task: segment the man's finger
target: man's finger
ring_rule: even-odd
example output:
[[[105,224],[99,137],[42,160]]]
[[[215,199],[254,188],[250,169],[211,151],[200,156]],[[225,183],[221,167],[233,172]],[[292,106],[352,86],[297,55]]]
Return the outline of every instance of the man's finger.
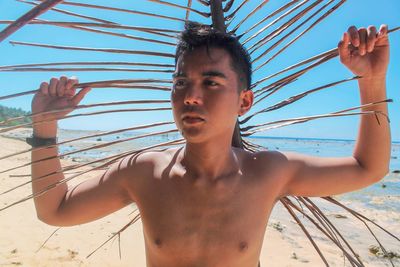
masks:
[[[71,100],[72,104],[75,106],[79,104],[80,102],[84,97],[91,89],[90,87],[85,87],[79,91]]]
[[[78,80],[77,78],[73,76],[74,77],[69,78],[66,85],[66,90],[71,90],[77,83],[78,85]]]
[[[380,26],[380,30],[379,30],[376,42],[376,45],[388,45],[388,26],[384,24]]]
[[[346,32],[344,32],[344,33],[341,40],[338,45],[338,49],[341,62],[343,63],[347,63],[351,55],[351,53],[349,47],[350,37],[348,33]]]
[[[56,88],[57,94],[57,96],[62,97],[64,96],[66,83],[67,83],[67,77],[65,76],[61,76]]]
[[[68,79],[66,86],[66,90],[65,95],[72,98],[75,94],[75,89],[77,89],[73,87],[77,84],[78,84],[78,79],[74,77],[70,77],[72,78]]]
[[[48,89],[50,96],[55,96],[57,95],[56,88],[58,83],[58,79],[56,78],[51,78],[49,86],[49,91]]]
[[[348,33],[350,37],[350,41],[351,43],[354,47],[358,47],[360,43],[359,34],[357,28],[355,26],[351,26],[350,28],[349,26]]]
[[[40,93],[44,95],[48,95],[49,93],[49,84],[46,82],[42,82],[40,85]]]
[[[361,56],[365,55],[367,51],[367,39],[368,33],[366,28],[361,28],[358,30],[359,34],[359,42],[358,51]]]
[[[373,51],[375,44],[375,43],[377,39],[377,31],[375,26],[370,26],[368,27],[367,40],[367,52],[370,53]]]
[[[387,35],[388,30],[388,26],[386,24],[382,24],[380,27],[379,33],[378,36],[383,36]]]

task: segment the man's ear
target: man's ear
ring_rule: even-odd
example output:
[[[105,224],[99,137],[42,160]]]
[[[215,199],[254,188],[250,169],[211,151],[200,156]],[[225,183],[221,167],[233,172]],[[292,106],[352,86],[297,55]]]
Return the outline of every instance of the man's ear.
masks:
[[[238,115],[241,116],[245,114],[252,107],[254,99],[254,95],[252,90],[244,90],[240,92],[240,105]]]

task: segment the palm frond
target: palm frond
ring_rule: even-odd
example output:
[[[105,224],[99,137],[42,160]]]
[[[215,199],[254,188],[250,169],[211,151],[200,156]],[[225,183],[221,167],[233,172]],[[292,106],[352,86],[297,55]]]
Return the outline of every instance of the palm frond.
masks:
[[[83,31],[108,40],[110,38],[146,45],[146,50],[129,50],[131,49],[68,45],[15,41],[9,41],[12,45],[24,47],[34,47],[51,50],[84,52],[89,56],[107,55],[111,60],[91,60],[81,59],[68,62],[62,61],[50,63],[46,57],[42,63],[8,64],[0,67],[0,72],[49,72],[116,73],[122,76],[118,79],[86,82],[78,84],[76,88],[93,87],[96,91],[113,89],[140,90],[144,92],[170,92],[172,80],[163,78],[148,79],[148,72],[157,77],[173,72],[175,55],[173,49],[176,43],[180,25],[196,16],[210,24],[216,29],[234,34],[240,39],[252,55],[252,62],[257,64],[252,73],[258,78],[251,86],[255,95],[255,105],[259,105],[272,95],[276,96],[290,85],[294,85],[305,74],[338,56],[337,48],[335,48],[292,64],[271,74],[261,76],[260,71],[329,16],[341,8],[346,0],[301,0],[287,1],[250,26],[243,26],[255,17],[257,12],[267,9],[269,0],[260,0],[256,6],[250,9],[251,1],[190,0],[180,3],[161,0],[149,0],[159,12],[142,11],[138,5],[131,9],[120,8],[114,3],[108,6],[89,3],[54,0],[31,1],[16,0],[21,3],[34,6],[30,11],[13,21],[1,19],[0,24],[7,25],[0,33],[0,43],[22,27],[57,27],[57,29]],[[385,100],[323,114],[268,121],[264,118],[264,122],[252,125],[247,125],[252,119],[295,103],[309,95],[363,77],[353,77],[346,79],[339,79],[285,98],[275,103],[262,107],[236,124],[232,145],[253,152],[261,151],[267,149],[247,138],[257,133],[324,118],[334,118],[348,116],[366,116],[375,115],[379,124],[379,115],[387,116],[379,112],[355,111],[392,100]],[[308,198],[294,197],[280,199],[283,205],[305,234],[325,264],[330,265],[312,234],[302,219],[306,219],[310,223],[339,249],[352,266],[365,266],[351,244],[315,203]],[[28,195],[1,208],[1,212],[33,198],[38,197],[61,185],[95,170],[107,170],[110,165],[124,158],[146,151],[183,144],[184,140],[177,137],[173,140],[133,149],[127,145],[125,150],[79,164],[72,163],[55,172],[42,175],[38,180],[45,179],[55,174],[64,174],[63,179],[48,186],[39,192]],[[55,146],[59,146],[82,140],[131,131],[150,129],[151,133],[144,133],[130,137],[83,147],[38,161],[39,162],[108,147],[130,141],[177,132],[177,129],[154,129],[158,127],[172,126],[173,122],[169,119],[162,121],[76,137],[58,142]],[[111,101],[77,106],[76,109],[150,103],[153,107],[101,110],[69,115],[64,119],[72,119],[109,113],[114,115],[123,112],[170,111],[170,107],[154,106],[154,104],[165,104],[171,101],[164,99],[143,99],[129,98],[122,101]],[[388,253],[383,243],[379,240],[370,226],[377,227],[391,237],[400,242],[400,238],[382,227],[372,220],[330,197],[326,197],[325,200],[344,209],[364,224],[384,253]],[[16,129],[50,121],[45,120],[11,126],[4,126],[10,123],[66,110],[54,110],[49,112],[7,118],[0,122],[0,133],[11,132]],[[107,18],[106,14],[129,14],[133,21],[144,17],[159,21],[163,27],[130,25],[119,21],[119,16],[112,17],[113,21]],[[88,258],[110,241],[118,237],[130,226],[140,219],[140,214],[136,214],[129,222],[91,253]],[[11,99],[36,93],[37,89],[0,96],[0,100]],[[37,18],[46,12],[75,21],[65,21],[61,18],[49,21]],[[111,58],[121,56],[144,56],[151,58],[146,62],[135,59],[131,61]],[[29,152],[35,149],[27,149],[0,156],[0,161]],[[30,179],[0,193],[7,196],[16,189],[31,184]],[[0,172],[7,173],[30,165],[36,162],[17,164]],[[78,8],[82,14],[58,8],[60,6],[67,8]],[[183,11],[181,15],[170,15],[167,11]],[[10,178],[27,176],[27,174],[10,174]],[[135,79],[126,79],[121,74],[134,75]],[[400,30],[400,26],[389,30],[390,33]],[[53,146],[48,146],[34,150],[46,149]],[[99,12],[92,16],[94,10]],[[278,80],[270,82],[274,77]]]

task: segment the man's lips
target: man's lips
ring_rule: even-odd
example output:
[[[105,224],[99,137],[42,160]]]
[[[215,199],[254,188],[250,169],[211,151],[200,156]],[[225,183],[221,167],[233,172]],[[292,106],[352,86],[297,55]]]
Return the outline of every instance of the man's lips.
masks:
[[[182,121],[185,123],[189,124],[193,124],[203,122],[204,120],[203,118],[197,115],[186,115],[182,117]]]

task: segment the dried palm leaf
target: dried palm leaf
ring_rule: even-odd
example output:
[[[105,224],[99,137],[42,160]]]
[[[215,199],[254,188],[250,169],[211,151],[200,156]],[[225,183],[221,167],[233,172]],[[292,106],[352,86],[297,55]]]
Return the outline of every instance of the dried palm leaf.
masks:
[[[205,18],[211,16],[210,24],[222,31],[228,31],[233,34],[240,32],[238,39],[253,34],[243,42],[255,56],[253,62],[261,61],[268,53],[282,44],[284,46],[253,70],[257,71],[270,62],[316,25],[339,8],[345,1],[313,1],[309,6],[310,0],[297,0],[289,1],[246,29],[242,29],[243,25],[268,3],[268,0],[261,0],[258,6],[245,14],[241,12],[250,1],[246,1],[198,0],[197,2],[206,7],[209,12],[197,10],[192,1],[188,0],[186,6],[165,1],[155,0],[147,0],[168,8],[185,11],[184,17],[171,16],[115,7],[75,2],[50,0],[33,2],[17,0],[35,6],[31,11],[15,21],[0,21],[1,23],[10,25],[0,33],[0,42],[25,25],[51,25],[57,27],[65,27],[92,32],[103,35],[110,35],[142,42],[162,44],[164,48],[173,46],[178,32],[176,29],[133,26],[120,24],[106,19],[59,9],[54,6],[61,2],[64,6],[81,7],[82,11],[99,10],[106,12],[126,13],[135,16],[145,16],[164,21],[179,22],[187,21],[192,13]],[[173,60],[175,56],[172,50],[165,52],[151,50],[145,51],[135,50],[56,45],[10,41],[12,45],[34,46],[48,49],[71,50],[90,52],[103,52],[110,56],[117,54],[145,55],[157,59],[161,63],[143,63],[112,61],[86,61],[24,64],[1,66],[0,71],[92,71],[101,72],[121,71],[141,73],[150,72],[171,72],[171,69],[135,69],[100,67],[53,67],[58,66],[128,65],[142,67],[157,67],[169,68],[174,67]],[[341,233],[316,205],[310,199],[296,197],[297,205],[290,198],[282,198],[281,202],[302,229],[326,265],[330,265],[305,225],[296,213],[301,214],[314,225],[341,250],[352,266],[364,266],[354,250]],[[275,94],[288,85],[295,82],[304,74],[338,55],[335,48],[292,65],[258,80],[252,84],[258,104],[271,95]],[[45,179],[51,175],[63,173],[69,175],[58,182],[50,185],[41,191],[27,196],[0,209],[2,211],[25,201],[44,194],[60,185],[94,170],[105,169],[120,159],[151,149],[184,143],[180,139],[126,151],[84,163],[66,166],[54,173],[45,174],[37,179]],[[362,115],[376,115],[380,112],[349,112],[354,110],[385,102],[381,101],[322,115],[292,118],[242,127],[237,122],[232,145],[255,152],[267,149],[243,137],[252,135],[257,132],[296,124],[327,117]],[[171,80],[151,79],[146,78],[140,79],[126,79],[98,81],[78,84],[76,87],[143,89],[170,91]],[[247,123],[255,116],[284,107],[297,101],[314,92],[342,83],[359,78],[353,77],[324,85],[287,98],[273,105],[265,107],[242,120],[241,124]],[[327,201],[348,211],[357,219],[363,222],[383,251],[387,252],[382,244],[367,223],[374,225],[398,241],[400,239],[371,220],[333,199],[326,197]],[[73,151],[59,154],[60,157],[145,137],[175,131],[175,129],[148,133],[137,136],[83,148]],[[150,124],[83,136],[60,142],[57,145],[94,137],[127,131],[168,125],[172,122]],[[87,20],[90,22],[64,21],[49,21],[36,18],[47,10]],[[167,100],[153,100],[144,101],[132,99],[128,101],[110,102],[78,106],[77,109],[100,106],[148,103],[167,103]],[[71,115],[66,118],[110,113],[157,110],[168,110],[168,108],[119,109]],[[88,257],[114,237],[119,237],[122,232],[139,219],[139,215],[135,215],[133,219],[92,253]],[[265,86],[260,86],[266,81],[307,64],[301,69]],[[37,90],[23,92],[1,96],[0,100],[36,93]],[[0,125],[26,118],[44,114],[30,114],[5,120]],[[283,42],[303,26],[311,22],[306,29],[286,43]],[[282,12],[286,12],[256,32],[252,33],[256,28]],[[1,160],[33,150],[29,149],[2,156]],[[149,36],[154,35],[175,39],[172,41],[165,41]],[[259,51],[272,40],[280,38],[263,52]],[[311,20],[332,4],[334,6],[313,21]],[[131,35],[125,32],[116,32],[116,30],[137,31],[138,35]],[[12,127],[0,128],[0,132],[6,132],[20,127]],[[29,181],[2,193],[10,192],[30,182]],[[276,27],[272,32],[261,38],[272,26]],[[280,27],[275,25],[291,15]],[[22,167],[22,165],[7,169],[3,172]],[[400,29],[396,27],[388,32],[393,32]],[[170,63],[165,63],[162,59],[169,59]],[[104,27],[110,30],[97,30]],[[238,22],[231,27],[236,18]],[[315,7],[317,10],[308,15]],[[35,122],[43,123],[48,121]],[[15,177],[19,175],[9,175]]]

